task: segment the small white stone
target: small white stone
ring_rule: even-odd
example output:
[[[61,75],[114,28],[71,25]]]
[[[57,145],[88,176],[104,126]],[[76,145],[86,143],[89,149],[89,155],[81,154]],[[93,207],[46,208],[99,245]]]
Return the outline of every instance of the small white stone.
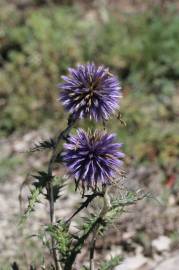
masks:
[[[34,140],[35,137],[37,137],[37,135],[35,132],[30,132],[28,133],[23,136],[23,140],[27,143],[33,140]],[[39,138],[35,138],[37,139]]]
[[[168,202],[169,206],[175,206],[176,202],[176,199],[174,195],[170,195]]]
[[[79,225],[74,221],[73,220],[70,224],[69,230],[71,234],[75,234],[79,232]]]
[[[124,232],[122,236],[122,238],[125,242],[126,241],[132,238],[135,234],[135,232],[133,231],[129,232]]]
[[[118,247],[114,246],[110,249],[112,250],[106,255],[106,259],[107,261],[112,260],[110,259],[116,256],[121,256],[122,255],[122,251],[121,247]]]
[[[27,149],[27,144],[23,141],[16,141],[13,145],[13,150],[16,152],[22,152],[27,151],[28,147]]]
[[[166,251],[170,249],[171,241],[171,239],[165,236],[160,236],[160,237],[152,241],[152,247],[155,249],[157,250],[155,251],[162,252]]]
[[[114,270],[137,270],[146,265],[147,263],[147,258],[141,255],[136,255],[138,256],[126,258],[120,265],[114,268]]]

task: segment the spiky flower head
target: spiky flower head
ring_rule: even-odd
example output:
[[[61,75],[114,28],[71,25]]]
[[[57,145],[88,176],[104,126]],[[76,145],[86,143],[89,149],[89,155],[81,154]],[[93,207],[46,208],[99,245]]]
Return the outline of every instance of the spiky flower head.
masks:
[[[113,179],[117,176],[120,171],[121,166],[122,162],[121,159],[125,156],[120,150],[122,144],[116,142],[116,134],[108,134],[104,131],[90,131],[86,132],[82,129],[78,129],[76,135],[69,136],[68,141],[64,145],[64,151],[62,155],[63,160],[66,165],[69,172],[71,176],[75,179],[76,183],[81,183],[83,188],[88,187],[93,187],[95,188],[100,185],[110,184]]]
[[[110,115],[114,113],[119,107],[119,103],[121,96],[120,85],[118,79],[113,75],[109,72],[108,68],[101,66],[97,66],[94,63],[83,65],[78,65],[76,69],[68,68],[69,74],[68,76],[61,76],[64,81],[62,84],[59,84],[59,88],[61,88],[60,99],[64,106],[66,110],[73,114],[74,118],[84,118],[89,117],[90,119],[101,120],[105,120],[109,119]]]

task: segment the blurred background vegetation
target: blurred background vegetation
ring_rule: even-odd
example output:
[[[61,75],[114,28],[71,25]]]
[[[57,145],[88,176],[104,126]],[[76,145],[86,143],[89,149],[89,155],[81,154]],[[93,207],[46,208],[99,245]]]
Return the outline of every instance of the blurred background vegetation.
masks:
[[[4,141],[9,144],[11,137],[23,138],[24,134],[36,130],[45,130],[53,134],[58,130],[63,128],[68,116],[58,101],[59,91],[56,86],[60,81],[60,76],[65,74],[68,67],[73,67],[78,63],[84,63],[93,61],[97,64],[102,64],[109,67],[111,72],[117,75],[121,80],[123,91],[123,97],[120,108],[123,120],[127,123],[126,127],[121,124],[119,119],[115,118],[107,124],[109,129],[117,132],[120,141],[124,143],[124,150],[126,154],[126,164],[136,172],[142,165],[146,173],[157,174],[153,167],[157,169],[162,176],[159,181],[161,186],[157,193],[165,187],[173,188],[177,185],[179,172],[179,82],[179,4],[177,0],[145,0],[51,0],[0,0],[0,140],[1,144],[0,171],[0,179],[7,180],[17,167],[22,169],[24,162],[23,156],[14,155],[14,148],[10,154],[3,150]],[[148,179],[145,175],[141,177],[144,185],[149,185]],[[165,228],[163,233],[174,233],[171,229]],[[92,125],[91,121],[85,121],[82,125]],[[152,183],[154,190],[156,184],[156,176]],[[154,231],[156,227],[152,219],[152,227]],[[151,206],[150,213],[152,214],[153,206]]]
[[[37,129],[43,125],[50,129],[57,125],[62,125],[66,115],[57,100],[58,94],[57,84],[60,80],[60,75],[66,73],[67,67],[91,61],[108,66],[121,79],[124,96],[121,109],[124,120],[128,123],[126,128],[117,126],[119,135],[125,143],[127,153],[137,161],[158,161],[161,166],[169,166],[176,169],[176,161],[179,144],[178,130],[179,102],[178,86],[179,78],[179,33],[178,29],[179,21],[177,1],[127,1],[109,1],[105,0],[91,1],[55,1],[35,0],[9,1],[1,0],[0,19],[0,137],[8,136],[17,131],[23,133],[30,129]]]

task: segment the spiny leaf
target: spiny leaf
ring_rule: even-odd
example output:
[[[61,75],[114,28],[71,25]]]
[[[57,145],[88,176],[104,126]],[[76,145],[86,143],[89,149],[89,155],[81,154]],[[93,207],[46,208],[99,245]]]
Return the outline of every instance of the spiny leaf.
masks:
[[[125,206],[134,204],[138,201],[148,197],[151,195],[147,193],[142,194],[138,194],[135,192],[128,192],[126,196],[125,197],[121,199],[117,199],[112,202],[112,208],[120,207],[124,207]]]
[[[96,215],[92,213],[88,216],[84,217],[82,217],[83,221],[83,225],[82,223],[80,230],[83,230],[85,234],[88,230],[89,230],[92,225],[96,220],[97,219],[97,215]]]
[[[55,147],[55,143],[54,139],[50,138],[49,140],[45,140],[37,143],[29,150],[29,152],[33,152],[40,151],[47,149],[53,149]]]
[[[32,176],[36,179],[35,180],[33,184],[36,188],[42,188],[46,187],[47,183],[54,177],[48,175],[47,173],[43,171],[39,171],[38,174],[39,175],[34,175]]]
[[[108,230],[109,226],[111,226],[114,222],[117,217],[124,212],[124,208],[123,207],[119,207],[117,208],[113,208],[109,209],[103,218],[103,222],[101,222],[98,232],[99,235],[103,236],[106,231]]]
[[[97,224],[101,223],[102,220],[101,217],[99,217],[95,219],[94,222],[91,223],[91,226],[89,226],[88,230],[85,230],[84,233],[75,244],[70,251],[68,256],[65,262],[64,269],[65,270],[71,269],[72,266],[76,258],[76,257],[81,250],[84,245],[84,243],[88,237],[90,235],[97,225]]]
[[[52,235],[56,242],[56,247],[61,255],[62,255],[62,258],[65,259],[69,253],[72,239],[71,235],[68,230],[69,230],[69,227],[65,222],[61,221],[54,225],[48,225],[46,229],[46,231],[50,233],[51,237]]]
[[[54,198],[53,199],[55,203],[56,201],[60,196],[60,193],[62,189],[65,185],[64,184],[62,185],[57,184],[53,185],[53,194]],[[51,194],[47,193],[46,192],[45,197],[47,200],[50,200],[50,195]]]
[[[21,219],[20,224],[24,223],[30,215],[34,210],[35,205],[38,203],[39,203],[39,196],[42,192],[43,188],[47,186],[47,183],[54,177],[50,177],[46,172],[40,171],[39,170],[38,175],[34,175],[32,176],[36,179],[35,180],[33,184],[34,188],[30,191],[30,195],[28,199],[28,206],[23,215]],[[57,197],[57,194],[56,195]]]
[[[38,204],[39,202],[39,195],[41,194],[42,190],[42,188],[35,188],[31,190],[30,195],[28,199],[28,206],[23,215],[20,221],[20,224],[23,224],[34,210],[34,208],[37,202]]]

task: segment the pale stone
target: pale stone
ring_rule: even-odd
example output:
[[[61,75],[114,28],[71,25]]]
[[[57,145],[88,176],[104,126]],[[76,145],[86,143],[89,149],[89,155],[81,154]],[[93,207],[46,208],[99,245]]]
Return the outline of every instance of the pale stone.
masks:
[[[152,247],[155,249],[157,250],[155,251],[162,252],[169,250],[171,245],[171,239],[165,236],[160,236],[160,237],[152,241]]]
[[[126,241],[132,238],[133,236],[134,238],[135,232],[133,231],[129,232],[124,232],[122,236],[122,238],[125,242]]]
[[[79,226],[75,221],[71,221],[70,225],[69,230],[71,234],[75,234],[79,232]]]
[[[115,257],[116,256],[121,256],[122,255],[122,251],[121,247],[112,246],[111,249],[111,251],[107,254],[105,259],[108,261],[112,259],[111,258]]]
[[[175,206],[176,202],[176,199],[174,195],[170,195],[168,202],[169,206]]]
[[[178,270],[179,268],[179,255],[177,255],[173,257],[164,261],[155,268],[155,270]]]
[[[120,265],[114,268],[114,270],[139,270],[139,269],[147,264],[147,258],[141,255],[136,255],[138,256],[126,258]]]
[[[20,153],[18,152],[23,152],[27,151],[28,148],[26,143],[23,141],[16,141],[15,143],[14,141],[13,148],[14,151]]]

